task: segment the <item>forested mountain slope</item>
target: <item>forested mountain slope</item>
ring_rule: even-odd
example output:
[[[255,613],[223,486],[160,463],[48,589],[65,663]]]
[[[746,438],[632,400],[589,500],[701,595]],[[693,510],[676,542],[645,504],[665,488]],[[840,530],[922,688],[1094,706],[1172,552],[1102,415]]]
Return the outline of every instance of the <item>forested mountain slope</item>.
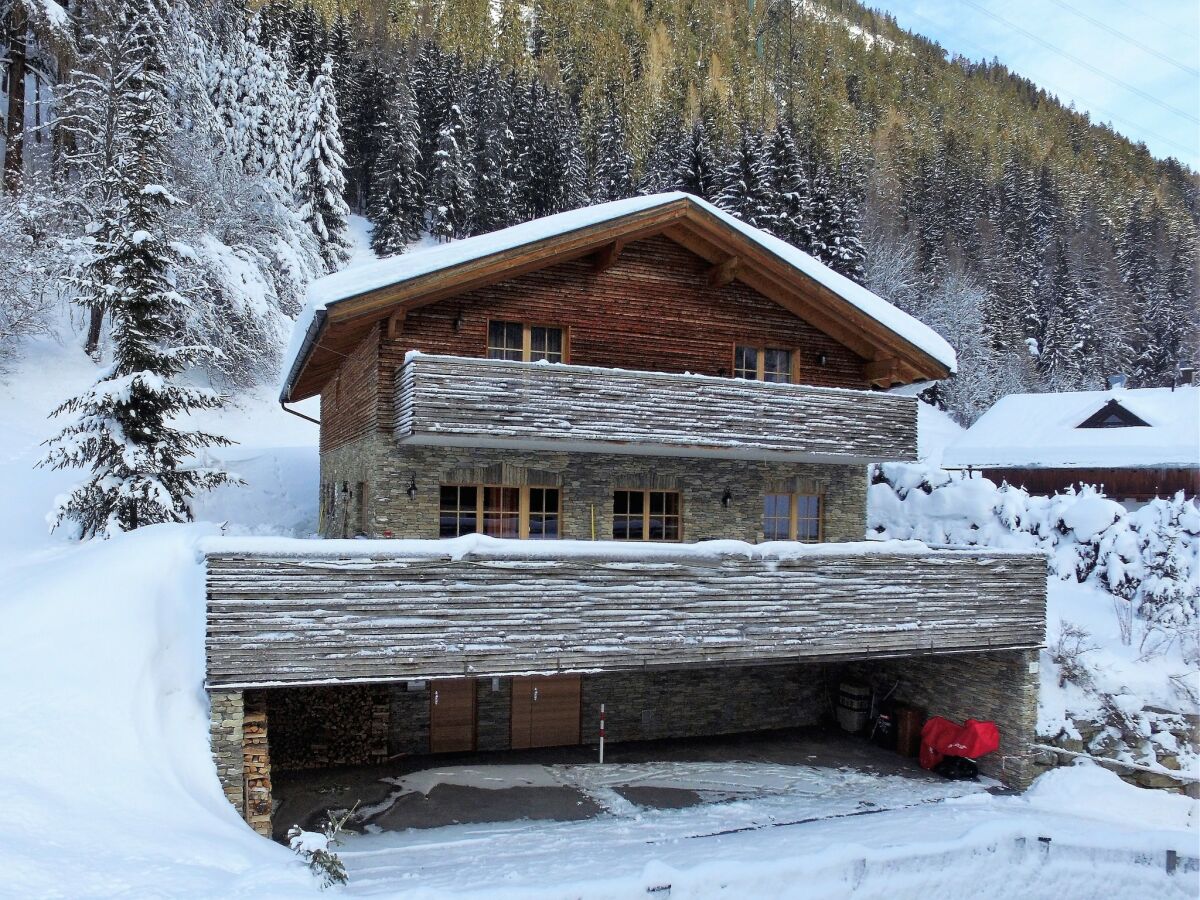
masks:
[[[173,274],[191,305],[172,324],[178,338],[216,348],[203,365],[230,386],[268,377],[306,281],[343,263],[347,208],[367,213],[376,224],[376,250],[397,253],[425,232],[447,240],[596,201],[673,188],[692,191],[781,236],[869,286],[941,331],[958,349],[962,371],[935,396],[966,422],[1003,392],[1099,386],[1107,375],[1124,371],[1139,385],[1170,383],[1196,356],[1198,176],[1074,112],[999,64],[948,59],[939,47],[856,3],[837,0],[552,0],[269,0],[247,11],[242,0],[82,2],[63,7],[50,0],[4,0],[6,85],[22,78],[26,91],[6,97],[6,189],[0,197],[0,358],[19,350],[20,333],[47,327],[46,306],[79,297],[73,280],[98,248],[93,229],[118,198],[112,169],[122,137],[119,99],[104,89],[121,78],[118,9],[161,9],[169,109],[163,176],[178,202],[165,206]],[[85,300],[76,306],[80,341],[102,357],[106,340],[103,303]]]

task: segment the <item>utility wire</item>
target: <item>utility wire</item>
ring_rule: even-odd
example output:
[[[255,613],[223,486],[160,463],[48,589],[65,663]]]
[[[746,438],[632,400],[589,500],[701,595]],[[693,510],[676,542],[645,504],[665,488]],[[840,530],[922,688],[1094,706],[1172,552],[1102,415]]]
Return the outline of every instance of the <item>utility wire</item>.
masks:
[[[1156,16],[1147,8],[1148,4],[1144,2],[1138,3],[1131,3],[1126,0],[1115,0],[1116,3],[1129,11],[1147,19],[1149,19],[1166,29],[1171,30],[1178,28],[1178,24],[1174,24],[1168,23]]]
[[[1189,75],[1200,76],[1200,69],[1178,61],[1172,57],[1140,41],[1119,29],[1115,28],[1062,0],[1051,0],[1058,6],[1089,22],[1093,25],[1177,68]]]
[[[1095,113],[1104,115],[1114,121],[1123,123],[1129,128],[1165,143],[1190,156],[1197,154],[1198,147],[1188,147],[1173,139],[1151,130],[1135,122],[1113,113],[1105,108],[1090,102],[1087,98],[1075,94],[1075,98]],[[1061,97],[1071,98],[1072,93],[1063,90],[1054,84],[1043,79],[1038,79],[1038,85],[1053,91]],[[987,51],[978,44],[969,40],[955,39],[960,43],[972,48],[980,55],[980,59],[986,62],[989,57]],[[940,23],[912,8],[905,12],[921,19],[936,30],[942,27]]]
[[[1087,69],[1097,75],[1141,97],[1145,100],[1193,123],[1200,124],[1200,118],[1186,111],[1166,103],[1149,93],[1097,67],[1080,57],[1061,48],[1030,31],[993,12],[974,0],[961,0],[964,4],[982,13],[992,19],[1030,39],[1049,50]]]

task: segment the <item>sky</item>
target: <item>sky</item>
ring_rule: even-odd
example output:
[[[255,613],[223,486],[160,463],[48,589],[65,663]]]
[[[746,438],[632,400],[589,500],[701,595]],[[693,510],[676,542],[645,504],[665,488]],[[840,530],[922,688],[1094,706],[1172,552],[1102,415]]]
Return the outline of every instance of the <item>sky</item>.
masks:
[[[1200,171],[1200,0],[864,0],[865,4],[892,15],[901,27],[934,40],[951,54],[959,53],[973,60],[995,58],[1053,94],[1133,140],[1144,142],[1156,157],[1172,156]]]

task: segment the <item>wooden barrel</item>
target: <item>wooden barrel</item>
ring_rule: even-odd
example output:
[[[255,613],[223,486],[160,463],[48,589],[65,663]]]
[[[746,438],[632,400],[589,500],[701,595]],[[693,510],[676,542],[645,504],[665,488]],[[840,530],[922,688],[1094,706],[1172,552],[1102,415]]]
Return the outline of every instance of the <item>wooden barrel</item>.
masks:
[[[870,710],[871,690],[869,686],[851,682],[842,682],[839,686],[839,692],[837,710],[837,716],[840,727],[844,730],[851,733],[859,733],[864,730],[868,722]]]

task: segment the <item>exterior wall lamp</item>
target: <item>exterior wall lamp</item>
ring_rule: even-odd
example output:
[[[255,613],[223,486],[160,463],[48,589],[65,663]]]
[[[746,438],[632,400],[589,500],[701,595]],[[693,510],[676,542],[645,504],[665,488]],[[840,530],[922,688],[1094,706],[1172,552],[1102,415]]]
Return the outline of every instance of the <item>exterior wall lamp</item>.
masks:
[[[456,332],[460,332],[464,326],[465,321],[461,308],[457,313],[453,321],[453,330]]]
[[[406,490],[406,492],[410,500],[414,500],[418,491],[415,479],[415,474],[410,477],[410,482]]]
[[[733,498],[732,491],[728,488],[726,488],[721,497],[721,503],[723,507],[728,508]]]
[[[819,351],[816,356],[816,360],[818,365],[823,367],[827,365],[828,359],[828,355],[823,351]]]

